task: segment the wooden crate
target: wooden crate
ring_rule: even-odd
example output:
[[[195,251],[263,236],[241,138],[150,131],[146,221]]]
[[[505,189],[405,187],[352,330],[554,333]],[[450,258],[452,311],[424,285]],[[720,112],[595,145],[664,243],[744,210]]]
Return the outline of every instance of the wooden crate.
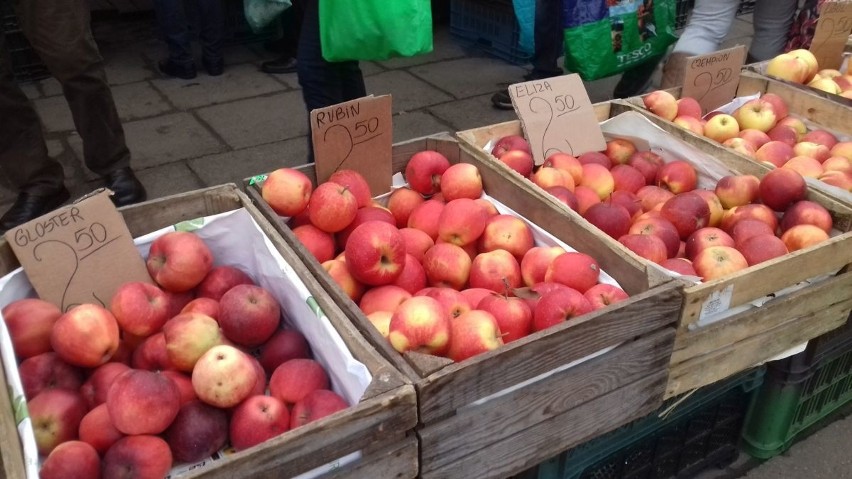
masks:
[[[776,94],[786,102],[790,114],[848,139],[852,137],[852,108],[798,87],[794,84],[773,79],[747,71],[742,71],[738,85],[737,96],[770,93]],[[667,131],[680,137],[702,150],[715,156],[733,169],[760,177],[771,169],[750,158],[727,148],[723,148],[720,144],[703,136],[692,133],[645,110],[641,96],[615,102],[621,104],[625,103],[648,115],[656,123]],[[822,202],[852,205],[852,193],[812,178],[805,178],[814,195],[819,195]],[[846,218],[846,223],[841,223],[839,227],[845,231],[849,229],[850,219]],[[680,98],[680,88],[674,88],[668,91]]]
[[[767,301],[763,306],[738,313],[715,323],[699,328],[697,323],[704,303],[723,291],[732,290],[731,307],[743,305],[806,279],[839,270],[852,262],[852,233],[847,232],[820,245],[760,264],[724,278],[683,288],[684,298],[665,397],[670,397],[715,382],[775,356],[797,345],[843,324],[852,308],[852,272],[845,272],[820,283],[809,286],[792,295]],[[519,121],[510,122],[459,132],[458,136],[464,149],[503,170],[506,177],[558,208],[567,219],[584,224],[596,232],[601,255],[607,250],[619,258],[628,257],[644,265],[648,274],[648,285],[671,279],[616,241],[598,230],[537,186],[510,170],[482,148],[489,140],[512,134],[523,134]],[[852,227],[852,208],[812,190],[808,195],[830,210],[838,223],[848,230]],[[617,102],[595,104],[598,120],[603,121],[634,108]],[[762,177],[762,172],[752,168],[750,172]],[[716,150],[726,150],[716,144]]]
[[[602,268],[620,283],[632,297],[627,301],[587,315],[575,323],[559,325],[459,363],[433,356],[397,353],[310,254],[260,196],[259,184],[249,186],[246,190],[264,214],[279,226],[282,235],[304,258],[307,265],[351,319],[385,356],[412,379],[418,393],[420,455],[420,474],[422,478],[503,477],[525,470],[556,454],[654,410],[661,404],[674,334],[673,324],[681,307],[677,283],[649,286],[642,264],[632,260],[602,262]],[[442,152],[452,163],[467,162],[479,167],[486,193],[578,250],[596,256],[600,247],[593,235],[564,218],[559,211],[520,188],[497,169],[462,150],[450,135],[438,135],[393,146],[393,172],[402,172],[412,154],[426,149]],[[567,364],[609,347],[615,349],[566,370]],[[312,164],[301,169],[315,180]]]
[[[847,107],[852,107],[852,99],[848,98],[811,87],[805,84],[801,84],[766,75],[766,70],[769,60],[745,65],[743,68],[744,72],[748,72],[748,74],[761,77],[772,83],[782,84],[791,89],[799,90],[830,101],[836,102]]]
[[[224,478],[231,479],[236,477],[269,478],[291,477],[331,462],[353,452],[362,451],[360,458],[320,477],[386,477],[411,478],[417,476],[418,445],[413,430],[417,422],[416,393],[411,383],[369,344],[333,302],[323,301],[322,310],[335,327],[354,357],[365,365],[372,374],[372,380],[359,403],[341,412],[291,431],[183,477]],[[176,195],[120,209],[133,237],[184,221],[243,208],[248,211],[278,252],[296,270],[314,298],[323,298],[326,293],[272,226],[251,203],[247,196],[234,185],[229,184]],[[17,432],[15,417],[8,394],[0,394],[0,448],[3,468],[0,477],[25,478],[22,451]],[[4,276],[19,266],[7,242],[0,239],[0,270]],[[6,385],[4,370],[0,367],[0,380]]]

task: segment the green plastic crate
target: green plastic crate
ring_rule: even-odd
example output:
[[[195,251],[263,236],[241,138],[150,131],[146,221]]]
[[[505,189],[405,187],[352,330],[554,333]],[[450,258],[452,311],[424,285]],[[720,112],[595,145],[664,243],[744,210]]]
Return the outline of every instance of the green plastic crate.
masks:
[[[581,445],[539,465],[537,471],[537,479],[622,479],[691,477],[711,467],[725,467],[736,459],[738,452],[738,443],[744,418],[753,392],[762,384],[765,368],[759,367],[689,393],[668,400],[654,413]]]
[[[834,412],[852,400],[852,322],[847,325],[814,340],[805,351],[789,358],[769,364],[766,379],[748,412],[743,432],[743,451],[758,459],[769,459],[785,451],[805,432],[821,423]]]

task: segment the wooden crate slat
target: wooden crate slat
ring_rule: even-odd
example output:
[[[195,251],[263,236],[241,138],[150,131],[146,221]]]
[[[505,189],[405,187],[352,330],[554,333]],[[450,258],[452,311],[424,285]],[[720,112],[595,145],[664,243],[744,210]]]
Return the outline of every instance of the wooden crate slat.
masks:
[[[616,310],[584,316],[583,320],[574,325],[557,326],[563,330],[548,331],[543,335],[533,335],[519,340],[519,344],[501,350],[479,355],[464,366],[457,364],[429,377],[419,385],[419,395],[421,422],[429,424],[472,402],[586,356],[607,347],[612,346],[672,324],[680,308],[680,296],[677,290],[670,288],[661,290],[655,289],[635,297],[627,304]],[[565,345],[566,333],[570,333],[570,344]],[[569,326],[571,331],[564,331]]]
[[[380,450],[372,450],[367,459],[351,465],[344,466],[326,475],[325,479],[374,478],[403,478],[416,477],[419,469],[418,441],[415,435],[391,440],[387,446]]]
[[[663,330],[618,348],[611,353],[559,372],[526,388],[518,394],[510,394],[498,397],[485,404],[460,410],[455,416],[427,426],[420,431],[423,462],[427,464],[437,464],[450,463],[471,454],[479,454],[480,449],[509,438],[518,432],[540,424],[591,401],[595,402],[597,398],[648,376],[666,367],[669,359],[668,342],[674,334],[674,330]],[[467,431],[463,436],[456,431]]]
[[[565,450],[618,427],[634,419],[647,415],[659,407],[660,403],[648,400],[656,395],[664,386],[667,376],[665,372],[658,372],[571,410],[560,416],[519,433],[506,440],[495,443],[473,454],[451,463],[421,463],[421,478],[426,479],[444,479],[475,478],[479,479],[502,478],[520,472],[541,462],[539,457],[551,457]]]

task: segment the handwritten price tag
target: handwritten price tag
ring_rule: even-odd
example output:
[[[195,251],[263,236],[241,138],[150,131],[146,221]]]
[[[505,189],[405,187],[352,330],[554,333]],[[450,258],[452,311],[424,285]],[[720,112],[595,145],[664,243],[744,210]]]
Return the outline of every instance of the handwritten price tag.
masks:
[[[532,149],[535,164],[541,164],[550,155],[557,152],[563,152],[576,156],[589,151],[600,151],[606,149],[606,143],[590,100],[580,77],[576,74],[515,84],[509,86],[509,92],[512,102]]]
[[[820,69],[836,69],[840,67],[842,58],[841,58],[847,39],[852,31],[852,1],[827,1],[820,8],[820,13],[810,50],[816,58]]]
[[[705,111],[710,111],[724,104],[728,103],[735,97],[739,80],[740,72],[744,62],[746,51],[744,45],[704,55],[689,57],[686,61],[686,68],[681,97],[694,97]]]
[[[316,166],[317,181],[321,183],[327,180],[331,174],[340,169],[352,169],[362,174],[370,186],[373,195],[379,195],[390,190],[392,172],[392,144],[391,96],[367,97],[311,111],[312,137]]]
[[[52,302],[64,311],[82,303],[92,303],[107,307],[115,291],[125,282],[134,281],[151,282],[144,262],[134,245],[132,238],[122,217],[110,200],[107,192],[103,192],[45,215],[6,232],[5,236],[40,298]]]

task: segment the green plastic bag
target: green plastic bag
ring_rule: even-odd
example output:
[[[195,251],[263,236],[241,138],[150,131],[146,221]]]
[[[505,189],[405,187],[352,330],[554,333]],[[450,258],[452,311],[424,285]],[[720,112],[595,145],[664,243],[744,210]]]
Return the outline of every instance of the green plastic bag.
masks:
[[[408,57],[432,51],[432,21],[430,0],[319,0],[320,33],[323,57],[328,61],[369,60],[385,60],[392,57]]]
[[[563,17],[565,21],[564,39],[565,51],[565,70],[577,73],[585,80],[594,80],[626,71],[653,58],[660,58],[677,38],[675,32],[676,0],[563,0]]]
[[[291,0],[244,0],[244,13],[246,20],[253,32],[258,33],[264,29],[267,25],[280,16],[281,13],[292,5]]]

